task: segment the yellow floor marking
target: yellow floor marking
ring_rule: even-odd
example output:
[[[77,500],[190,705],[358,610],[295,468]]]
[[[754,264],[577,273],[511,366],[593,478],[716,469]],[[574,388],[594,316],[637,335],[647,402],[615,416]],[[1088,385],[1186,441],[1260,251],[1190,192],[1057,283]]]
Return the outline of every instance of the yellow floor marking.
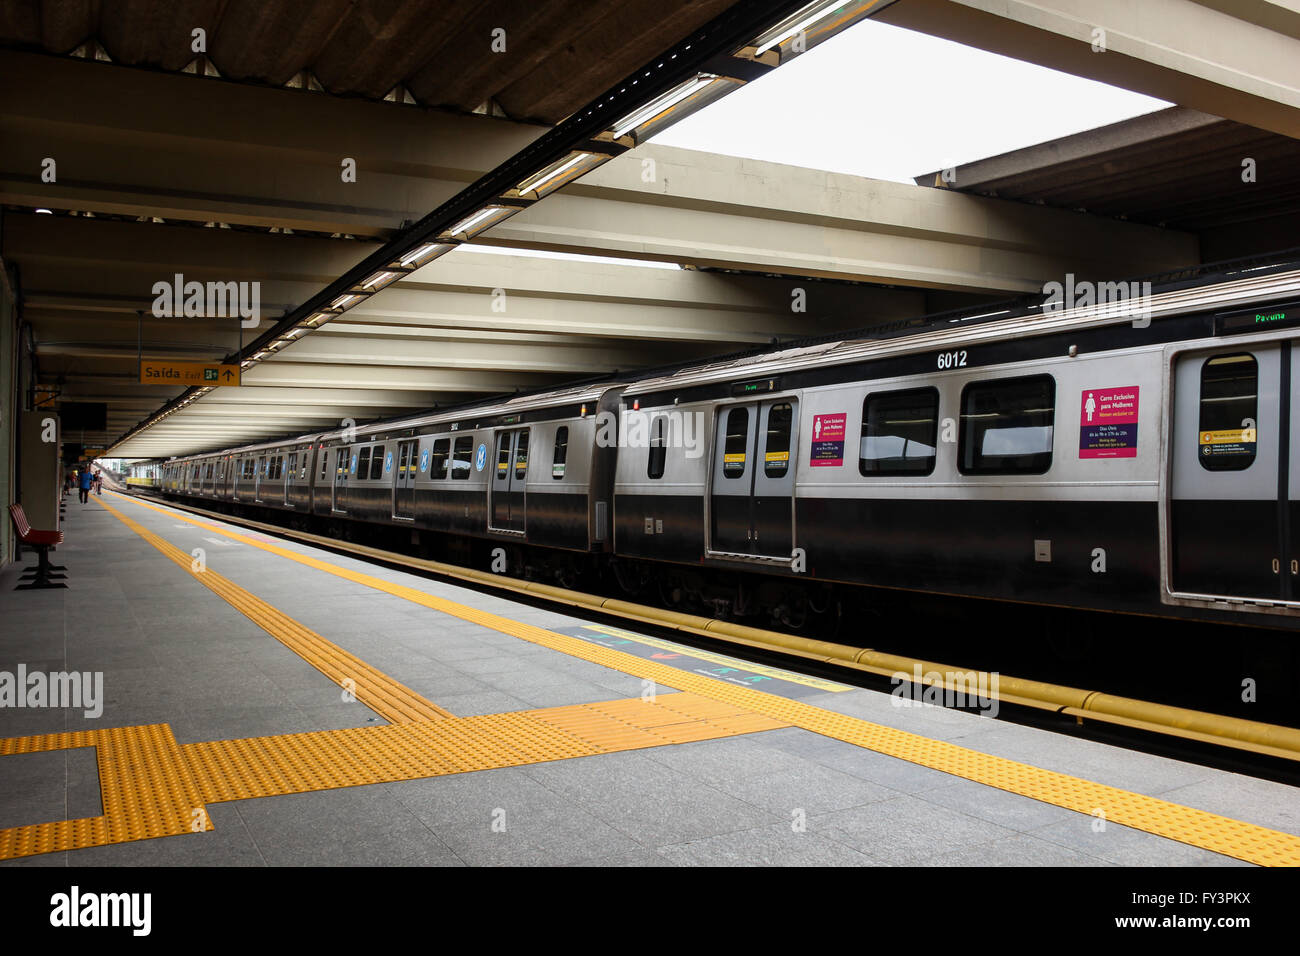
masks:
[[[132,503],[174,517],[316,569],[535,644],[661,684],[734,705],[749,712],[923,766],[1082,813],[1184,843],[1262,865],[1300,865],[1300,836],[1294,835],[932,739],[689,672],[467,606],[265,542],[139,501]]]
[[[360,701],[390,722],[399,723],[445,718],[451,714],[309,629],[271,605],[203,565],[196,569],[193,558],[103,501],[96,501],[103,507],[199,581],[335,683],[353,693]]]
[[[4,756],[92,746],[96,748],[103,816],[41,823],[0,830],[0,860],[17,857],[208,830],[212,828],[203,807],[204,798],[168,725],[164,724],[0,739],[0,762]]]
[[[0,830],[0,859],[188,833],[212,829],[205,804],[461,773],[740,735],[787,725],[688,693],[472,717],[451,717],[420,722],[178,745],[167,724],[0,739],[0,756],[96,746],[105,814],[101,817],[42,823]]]

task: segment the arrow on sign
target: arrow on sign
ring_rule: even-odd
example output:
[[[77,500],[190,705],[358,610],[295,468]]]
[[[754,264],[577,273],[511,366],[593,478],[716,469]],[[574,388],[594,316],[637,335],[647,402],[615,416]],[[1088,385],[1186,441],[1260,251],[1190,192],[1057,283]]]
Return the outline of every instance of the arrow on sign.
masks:
[[[671,654],[655,653],[651,655],[652,659],[667,660],[678,658],[681,655],[675,654]]]
[[[228,381],[233,378],[233,374],[231,370],[227,369],[224,373],[224,376]]]

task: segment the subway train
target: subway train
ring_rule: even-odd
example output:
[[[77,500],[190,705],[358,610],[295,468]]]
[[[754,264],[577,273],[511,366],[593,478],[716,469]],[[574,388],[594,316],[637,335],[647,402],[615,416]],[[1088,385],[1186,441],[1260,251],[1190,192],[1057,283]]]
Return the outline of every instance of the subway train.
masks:
[[[1300,417],[1293,413],[1300,384],[1300,260],[1282,264],[1230,267],[1151,285],[1067,283],[1033,304],[935,316],[883,330],[774,347],[751,354],[162,462],[159,491],[165,496],[307,528],[353,539],[381,527],[446,558],[570,585],[594,573],[654,603],[798,629],[852,592],[855,601],[933,595],[1294,629],[1300,626]]]

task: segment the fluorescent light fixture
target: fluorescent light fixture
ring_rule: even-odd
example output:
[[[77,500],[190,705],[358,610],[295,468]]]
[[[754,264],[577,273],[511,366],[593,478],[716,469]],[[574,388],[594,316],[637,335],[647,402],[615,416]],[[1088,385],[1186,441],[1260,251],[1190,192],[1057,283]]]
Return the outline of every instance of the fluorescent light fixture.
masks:
[[[330,308],[341,309],[345,309],[355,300],[359,298],[357,295],[349,294],[340,297],[332,302]]]
[[[536,190],[545,185],[559,178],[579,164],[592,157],[593,153],[581,152],[558,164],[554,164],[518,186],[520,194]]]
[[[414,265],[422,265],[425,260],[440,251],[445,251],[450,245],[439,243],[428,243],[411,252],[399,260],[400,265],[405,266]]]
[[[831,13],[851,4],[842,0],[833,0],[829,2],[819,0],[802,8],[767,32],[761,35],[754,41],[756,48],[756,55],[760,55],[786,41]]]
[[[627,116],[615,125],[612,134],[616,139],[682,102],[713,82],[717,77],[712,74],[698,74],[697,76],[662,95],[644,107]]]
[[[266,351],[260,351],[253,356],[253,360],[260,360],[265,357],[269,353]]]
[[[306,333],[307,329],[304,327],[299,326],[288,330],[285,334],[288,338],[291,341],[298,336]]]
[[[448,235],[453,235],[463,233],[468,235],[475,226],[480,225],[503,211],[503,207],[497,206],[488,206],[469,216],[447,230]]]
[[[48,214],[53,215],[52,210],[47,208],[38,208],[34,211],[38,214]]]
[[[254,362],[250,359],[249,360],[245,360],[240,363],[242,368],[246,368],[250,367]]]
[[[387,271],[382,271],[367,279],[362,285],[363,290],[375,286],[381,283],[386,284],[390,281],[397,278],[399,274]]]

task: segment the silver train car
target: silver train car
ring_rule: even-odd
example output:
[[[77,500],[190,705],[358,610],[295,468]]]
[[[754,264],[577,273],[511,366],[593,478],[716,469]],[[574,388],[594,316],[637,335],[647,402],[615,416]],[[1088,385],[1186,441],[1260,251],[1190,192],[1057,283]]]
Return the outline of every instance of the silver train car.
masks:
[[[1300,624],[1300,377],[1300,265],[1243,269],[1165,286],[1137,299],[1071,308],[1036,305],[998,315],[937,317],[897,335],[815,343],[598,385],[587,385],[169,461],[162,468],[162,492],[175,498],[210,499],[239,510],[291,512],[295,522],[352,536],[361,525],[411,529],[413,542],[434,540],[477,562],[498,546],[509,552],[512,571],[569,582],[594,568],[613,577],[627,591],[736,616],[766,614],[789,625],[840,588],[909,592],[1296,629]]]

